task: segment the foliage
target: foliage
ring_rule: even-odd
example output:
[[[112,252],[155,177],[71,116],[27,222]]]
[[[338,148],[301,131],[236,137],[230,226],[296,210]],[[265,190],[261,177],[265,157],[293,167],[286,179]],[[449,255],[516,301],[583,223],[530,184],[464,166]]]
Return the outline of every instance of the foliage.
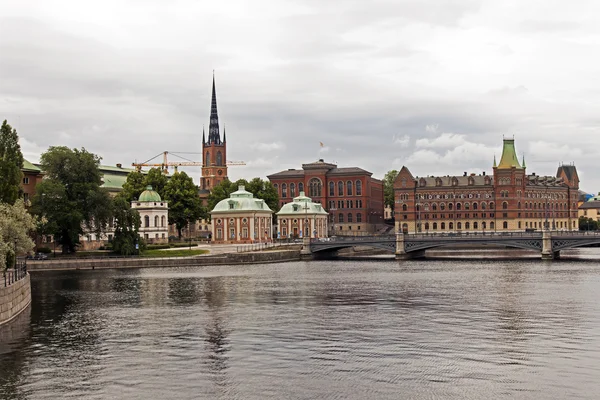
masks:
[[[71,149],[62,147],[50,147],[41,157],[41,166],[47,176],[36,188],[36,194],[33,200],[32,212],[48,220],[44,227],[44,233],[54,235],[56,241],[62,245],[62,252],[74,252],[79,242],[79,236],[85,231],[92,232],[98,235],[104,232],[111,216],[111,202],[108,192],[102,188],[101,173],[99,169],[100,157],[83,149]]]
[[[390,207],[393,215],[395,202],[394,197],[393,183],[398,174],[398,170],[389,170],[385,175],[383,180],[384,192],[384,205]]]
[[[181,230],[190,223],[207,217],[206,209],[202,206],[201,201],[198,195],[198,189],[191,178],[184,172],[176,172],[170,179],[164,189],[164,200],[168,202],[169,210],[169,223],[175,225],[178,231],[178,236],[181,237]]]
[[[52,253],[52,249],[51,249],[48,247],[38,247],[37,250],[38,253],[48,254]]]
[[[231,193],[237,191],[240,185],[244,185],[246,190],[254,195],[254,197],[264,200],[271,210],[275,212],[279,211],[279,199],[277,191],[270,181],[264,181],[260,178],[256,177],[249,182],[243,179],[233,182],[226,179],[214,186],[208,198],[208,209],[212,210],[220,201],[230,197]]]
[[[122,198],[129,202],[139,198],[140,194],[145,190],[145,175],[138,171],[132,171],[127,176],[126,181],[123,185],[122,190],[117,196]]]
[[[116,197],[113,202],[113,213],[115,221],[115,225],[114,236],[112,242],[112,250],[116,253],[123,255],[131,255],[137,253],[136,244],[142,244],[138,233],[141,223],[141,219],[137,210],[131,208],[129,202],[123,198],[119,197]]]
[[[591,230],[595,231],[599,229],[600,227],[598,221],[595,220],[591,218],[588,218],[584,216],[580,216],[578,221],[579,225],[579,230],[583,230],[586,231]]]
[[[157,192],[163,199],[164,197],[164,190],[168,182],[168,180],[164,173],[158,168],[151,168],[145,177],[145,187],[149,185],[152,186],[153,190]]]
[[[0,271],[12,266],[15,260],[16,254],[22,254],[29,253],[34,249],[34,244],[29,234],[36,226],[35,219],[27,212],[23,199],[17,199],[14,204],[4,203],[0,203]]]
[[[9,125],[5,119],[0,129],[0,203],[5,203],[14,204],[19,196],[22,177],[22,170],[24,159],[18,141],[18,136],[16,130]]]

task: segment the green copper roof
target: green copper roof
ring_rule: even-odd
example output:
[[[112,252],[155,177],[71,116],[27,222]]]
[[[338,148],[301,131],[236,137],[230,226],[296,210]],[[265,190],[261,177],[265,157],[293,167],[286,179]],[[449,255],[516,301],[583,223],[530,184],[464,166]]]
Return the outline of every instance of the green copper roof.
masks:
[[[254,198],[252,193],[246,191],[244,186],[240,185],[238,190],[232,193],[229,198],[220,201],[210,213],[224,213],[265,212],[272,213],[272,211],[264,201],[265,200]]]
[[[305,196],[305,192],[301,191],[299,196],[294,198],[293,202],[283,205],[277,215],[285,215],[296,214],[300,215],[305,214],[311,214],[309,215],[320,214],[326,215],[329,214],[325,211],[320,203],[314,203],[311,198]]]
[[[516,153],[514,143],[514,139],[503,139],[503,150],[500,162],[496,168],[503,169],[508,169],[514,167],[521,168]]]
[[[41,173],[41,169],[30,162],[28,160],[24,159],[23,162],[23,166],[22,170],[24,171]]]
[[[141,193],[139,198],[138,201],[141,202],[158,202],[162,201],[160,196],[157,192],[152,189],[151,185],[147,186],[146,190]]]

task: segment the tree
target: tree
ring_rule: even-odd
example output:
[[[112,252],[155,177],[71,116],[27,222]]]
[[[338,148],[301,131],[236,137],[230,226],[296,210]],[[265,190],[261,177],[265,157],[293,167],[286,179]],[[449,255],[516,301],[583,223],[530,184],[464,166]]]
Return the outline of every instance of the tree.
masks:
[[[140,216],[137,210],[131,208],[129,202],[123,198],[117,196],[113,202],[113,213],[115,220],[115,226],[114,237],[112,241],[112,245],[113,251],[122,255],[131,255],[136,253],[136,243],[144,242],[140,240],[138,232],[141,224]]]
[[[18,136],[16,130],[9,125],[5,119],[0,129],[0,203],[5,203],[14,204],[19,196],[21,189],[22,171],[24,159],[18,141]]]
[[[17,199],[14,204],[4,203],[0,203],[0,272],[13,265],[15,260],[16,254],[30,253],[34,248],[34,244],[29,234],[36,226],[36,220],[27,212],[23,199]]]
[[[145,177],[144,182],[145,183],[144,190],[146,186],[152,186],[153,190],[157,192],[163,199],[164,195],[164,190],[168,182],[168,179],[162,171],[158,168],[151,168]]]
[[[52,233],[57,241],[61,244],[63,252],[74,252],[79,242],[79,238],[85,231],[95,233],[99,235],[104,232],[111,216],[111,201],[108,192],[102,188],[101,173],[99,169],[100,157],[83,149],[72,149],[62,147],[51,147],[41,157],[41,165],[46,174],[46,178],[36,187],[36,194],[33,200],[32,210],[39,216],[45,217],[48,221],[46,225],[47,233]]]
[[[132,171],[127,175],[126,182],[123,184],[122,191],[117,195],[129,202],[139,198],[140,194],[144,191],[146,186],[145,181],[145,175],[138,171]]]
[[[599,223],[595,220],[584,216],[580,216],[579,219],[578,223],[579,227],[579,230],[589,231],[590,230],[596,231],[599,227]]]
[[[249,182],[243,179],[238,180],[234,183],[226,179],[214,186],[208,198],[208,209],[211,210],[216,206],[218,202],[227,198],[234,192],[238,190],[239,186],[243,185],[247,191],[253,194],[255,198],[264,200],[271,210],[275,212],[279,211],[279,199],[277,191],[270,181],[264,181],[260,178],[256,177]]]
[[[178,235],[181,239],[181,231],[190,223],[202,218],[206,218],[207,214],[198,195],[198,189],[191,178],[184,172],[175,172],[171,177],[164,189],[164,199],[168,202],[169,210],[169,224],[174,224],[178,231]]]
[[[394,196],[394,191],[393,187],[394,181],[398,174],[398,170],[389,170],[385,175],[383,180],[384,192],[384,205],[390,207],[393,215],[394,215],[394,207],[395,203]]]

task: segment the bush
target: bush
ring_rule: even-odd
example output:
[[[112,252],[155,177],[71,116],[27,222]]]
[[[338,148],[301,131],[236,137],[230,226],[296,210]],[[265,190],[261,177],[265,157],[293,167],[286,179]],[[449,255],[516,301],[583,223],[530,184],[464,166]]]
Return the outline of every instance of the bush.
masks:
[[[37,250],[38,254],[39,253],[49,254],[52,253],[52,249],[51,249],[48,247],[39,247]]]
[[[148,250],[152,250],[169,249],[171,245],[167,244],[150,244],[146,246],[147,251]]]
[[[170,247],[177,248],[193,247],[198,246],[198,244],[196,243],[191,243],[191,246],[190,243],[172,243],[171,242]]]

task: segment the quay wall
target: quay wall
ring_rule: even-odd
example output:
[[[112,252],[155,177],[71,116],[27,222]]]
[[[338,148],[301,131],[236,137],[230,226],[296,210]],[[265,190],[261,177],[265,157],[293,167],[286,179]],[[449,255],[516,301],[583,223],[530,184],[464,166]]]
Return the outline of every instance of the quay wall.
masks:
[[[29,307],[31,300],[31,294],[30,277],[28,273],[23,279],[21,279],[6,287],[0,287],[0,325],[4,324],[18,316],[22,312]]]
[[[298,250],[285,250],[283,251],[271,251],[257,252],[235,253],[212,256],[179,257],[163,258],[109,258],[57,260],[31,261],[27,263],[28,271],[33,272],[39,271],[62,270],[95,269],[136,268],[163,267],[177,267],[223,265],[238,264],[271,263],[291,261],[296,261],[300,260],[300,255]]]

